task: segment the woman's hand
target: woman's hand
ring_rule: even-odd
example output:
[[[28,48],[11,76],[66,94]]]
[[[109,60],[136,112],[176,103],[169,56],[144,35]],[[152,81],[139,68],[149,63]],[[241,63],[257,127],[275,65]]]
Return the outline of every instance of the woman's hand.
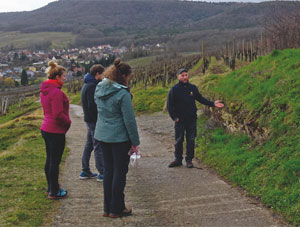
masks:
[[[133,150],[133,153],[137,153],[139,149],[139,147],[137,146],[132,145],[131,149]]]
[[[139,147],[137,146],[132,145],[130,151],[129,150],[129,155],[133,155],[131,154],[136,153],[137,154],[139,150]]]

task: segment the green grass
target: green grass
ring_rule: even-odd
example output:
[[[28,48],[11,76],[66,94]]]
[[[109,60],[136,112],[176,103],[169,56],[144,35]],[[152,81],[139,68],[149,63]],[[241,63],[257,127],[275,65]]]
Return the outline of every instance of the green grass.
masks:
[[[47,32],[31,33],[9,32],[0,32],[0,48],[2,47],[14,45],[14,48],[29,48],[37,43],[41,43],[46,41],[50,41],[52,43],[51,48],[64,48],[75,41],[75,37],[76,36],[71,33],[63,32]]]
[[[69,100],[70,104],[81,105],[81,91],[75,93],[71,92],[68,92],[68,90],[66,86],[65,85],[62,89],[64,93],[65,93]]]
[[[36,100],[38,100],[38,98],[32,97],[30,98],[28,98],[23,102],[19,104],[15,104],[11,106],[8,107],[8,110],[6,115],[0,116],[0,125],[4,123],[14,119],[25,114],[33,111],[40,107],[40,103]]]
[[[148,113],[152,113],[156,112],[163,111],[167,97],[170,86],[165,88],[156,86],[158,87],[152,87],[148,88],[145,90],[141,88],[134,88],[133,87],[132,92],[134,96],[133,101],[134,111],[135,109],[136,114]]]
[[[42,121],[42,110],[41,108],[33,112],[27,113],[23,116],[18,118],[10,117],[15,119],[0,124],[0,186],[0,226],[41,226],[44,222],[47,215],[53,212],[53,208],[57,206],[60,202],[48,200],[45,193],[46,189],[46,181],[44,171],[44,165],[46,158],[45,146],[39,129]],[[0,116],[0,121],[3,122],[7,117]],[[65,158],[66,152],[63,157]]]
[[[222,175],[231,180],[234,184],[239,185],[246,189],[250,194],[261,198],[262,202],[284,216],[291,224],[300,225],[300,128],[300,101],[300,78],[300,50],[287,50],[281,51],[275,50],[269,55],[259,59],[247,66],[228,74],[204,76],[200,83],[200,90],[211,97],[223,99],[226,106],[225,111],[236,116],[244,121],[249,123],[257,129],[262,129],[266,132],[264,140],[256,141],[243,134],[229,134],[222,129],[208,130],[205,126],[205,120],[199,120],[199,127],[202,132],[197,139],[197,156],[206,163],[219,171]]]

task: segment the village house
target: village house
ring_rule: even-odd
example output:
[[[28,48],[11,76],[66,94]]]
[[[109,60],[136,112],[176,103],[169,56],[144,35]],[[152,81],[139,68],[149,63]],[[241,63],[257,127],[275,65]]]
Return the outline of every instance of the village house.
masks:
[[[13,70],[15,72],[21,74],[22,72],[22,67],[14,67]]]
[[[36,72],[37,70],[34,66],[30,66],[29,69],[29,71]]]
[[[28,78],[33,78],[35,74],[36,73],[30,70],[28,70],[26,71]]]

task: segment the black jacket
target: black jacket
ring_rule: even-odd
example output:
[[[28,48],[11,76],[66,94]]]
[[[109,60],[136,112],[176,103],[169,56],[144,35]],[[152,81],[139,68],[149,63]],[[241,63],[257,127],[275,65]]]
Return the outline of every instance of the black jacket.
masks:
[[[197,110],[195,100],[196,100],[205,105],[209,106],[214,107],[214,102],[210,101],[205,98],[200,94],[198,89],[195,85],[188,83],[184,83],[180,81],[179,82],[179,83],[173,86],[170,90],[168,95],[167,104],[167,108],[170,116],[174,121],[178,118],[179,120],[184,122],[188,122],[197,118]]]
[[[94,100],[94,95],[96,87],[99,81],[94,78],[95,77],[88,73],[87,73],[84,78],[84,84],[81,91],[81,98],[82,106],[84,114],[84,121],[87,122],[91,122],[96,123],[97,121],[97,116],[98,112],[97,111],[97,107]]]

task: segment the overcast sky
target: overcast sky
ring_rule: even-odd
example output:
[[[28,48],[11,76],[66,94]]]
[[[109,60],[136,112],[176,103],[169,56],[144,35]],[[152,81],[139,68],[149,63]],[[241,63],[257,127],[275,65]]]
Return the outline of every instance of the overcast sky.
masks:
[[[24,11],[30,11],[36,9],[37,9],[46,5],[50,2],[53,2],[57,0],[0,0],[0,12],[5,12]]]
[[[50,2],[58,1],[56,0],[0,0],[1,1],[0,6],[0,12],[6,12],[25,11],[30,11],[36,9],[37,9],[46,5]],[[269,1],[267,0],[206,0],[209,2],[229,2],[227,1],[236,2],[256,2]],[[197,0],[193,0],[196,1],[198,1]],[[84,0],[86,1],[88,0]]]

